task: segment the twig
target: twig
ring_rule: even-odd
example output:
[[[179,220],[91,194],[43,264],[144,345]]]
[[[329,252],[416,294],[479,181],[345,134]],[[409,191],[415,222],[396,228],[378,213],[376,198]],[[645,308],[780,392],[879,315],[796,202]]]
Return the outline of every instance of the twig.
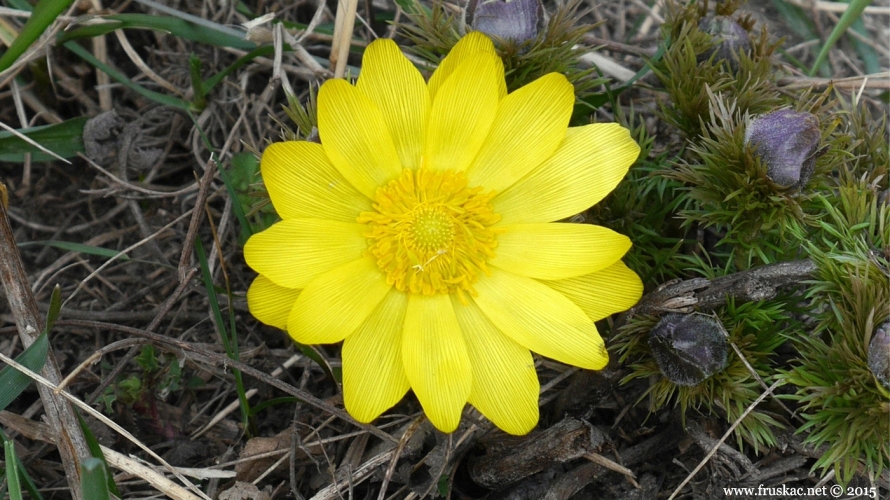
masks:
[[[192,210],[189,210],[178,217],[151,235],[130,246],[119,252],[114,256],[110,258],[92,273],[82,280],[71,294],[67,298],[62,304],[63,308],[76,294],[90,280],[116,260],[121,256],[126,254],[144,244],[160,234],[178,223],[183,219],[191,214]]]
[[[870,89],[885,90],[890,89],[890,72],[882,72],[873,74],[842,78],[791,77],[782,78],[778,81],[778,85],[784,90],[812,88],[825,88],[832,86],[838,89],[858,89],[863,86]]]
[[[704,466],[720,448],[720,447],[736,428],[754,409],[758,405],[765,399],[772,394],[775,389],[785,382],[781,379],[774,383],[751,404],[739,418],[735,420],[720,439],[692,472],[681,482],[668,499],[673,500],[680,492]]]
[[[724,304],[728,296],[744,302],[766,300],[775,297],[781,287],[799,283],[811,277],[817,268],[811,260],[799,260],[762,266],[710,280],[702,278],[693,278],[664,286],[644,296],[638,304],[628,312],[628,316],[636,314],[648,314],[661,311],[691,312],[693,308],[700,311],[712,310]]]
[[[0,203],[0,277],[24,347],[30,346],[45,328],[43,319],[39,313],[36,301],[30,289],[8,218],[5,203]],[[72,497],[76,500],[82,499],[80,489],[80,465],[82,460],[90,457],[91,453],[84,437],[77,418],[70,404],[55,395],[52,390],[42,385],[37,385],[47,417],[53,429],[57,432],[56,439],[58,449],[70,488]],[[53,384],[57,384],[62,378],[51,348],[48,347],[46,362],[40,373]],[[5,186],[0,187],[5,193]]]
[[[198,269],[193,269],[189,270],[184,280],[180,282],[173,294],[161,305],[150,324],[148,328],[152,330],[157,327],[172,307],[175,302],[182,294]],[[104,378],[99,385],[87,399],[87,403],[91,404],[100,396],[104,393],[106,387],[116,380],[118,375],[130,361],[134,358],[137,353],[136,347],[134,345],[118,363],[109,375]]]
[[[186,237],[183,243],[183,248],[178,266],[178,275],[180,284],[186,281],[186,276],[189,272],[195,236],[199,225],[202,219],[204,204],[207,198],[210,184],[216,171],[216,161],[211,157],[202,177],[198,183],[199,188],[195,204],[189,224]]]

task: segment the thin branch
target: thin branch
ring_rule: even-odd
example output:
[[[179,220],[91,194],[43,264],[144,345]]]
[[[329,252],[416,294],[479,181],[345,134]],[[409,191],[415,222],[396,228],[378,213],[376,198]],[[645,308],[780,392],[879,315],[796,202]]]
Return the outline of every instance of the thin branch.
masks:
[[[731,297],[742,302],[767,300],[776,297],[780,288],[800,283],[811,278],[816,269],[815,263],[807,259],[767,265],[758,267],[710,280],[703,278],[695,278],[665,285],[643,297],[637,305],[628,312],[628,316],[636,314],[650,314],[656,312],[689,312],[693,310],[704,311],[712,310],[725,304],[727,298]]]
[[[0,203],[0,277],[22,342],[25,347],[30,346],[45,328],[44,321],[40,314],[26,275],[7,215],[6,203]],[[56,443],[70,488],[72,497],[76,500],[82,500],[80,488],[80,467],[81,461],[92,456],[72,406],[44,385],[37,385],[48,421],[56,432]],[[63,379],[50,346],[48,346],[46,362],[40,373],[55,386]]]

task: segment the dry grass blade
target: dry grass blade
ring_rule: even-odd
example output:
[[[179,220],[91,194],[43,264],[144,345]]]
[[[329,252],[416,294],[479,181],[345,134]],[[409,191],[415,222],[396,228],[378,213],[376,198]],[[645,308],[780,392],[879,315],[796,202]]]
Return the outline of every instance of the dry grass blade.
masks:
[[[0,360],[22,372],[37,383],[39,387],[48,388],[54,394],[61,397],[77,406],[91,416],[95,418],[129,440],[159,462],[199,496],[194,498],[210,500],[207,496],[175,469],[152,450],[122,427],[74,396],[62,390],[57,384],[53,383],[10,358],[0,352]],[[71,488],[79,491],[79,482],[77,488]],[[89,449],[86,454],[89,456]]]
[[[200,497],[168,479],[162,474],[159,473],[152,468],[144,465],[135,460],[103,445],[102,450],[106,460],[110,466],[124,471],[134,475],[146,481],[151,485],[164,494],[175,500],[200,500],[206,496]]]
[[[103,270],[120,257],[150,241],[168,229],[172,227],[193,213],[191,209],[187,211],[154,233],[147,237],[119,252],[116,256],[109,259],[79,283],[77,288],[69,295],[63,303],[62,307],[73,299],[76,293],[83,288],[87,282],[97,275]]]
[[[705,457],[701,461],[676,488],[667,500],[673,500],[692,479],[716,453],[720,447],[733,432],[738,425],[753,411],[756,406],[773,393],[776,388],[785,383],[784,380],[779,380],[774,383],[754,401],[736,421],[731,425]]]
[[[44,152],[66,163],[70,164],[71,162],[39,144],[32,139],[17,130],[10,127],[4,123],[0,121],[0,127],[16,136],[17,137]]]
[[[334,69],[334,78],[344,78],[354,27],[354,23],[358,4],[358,0],[338,0],[334,34],[334,38],[331,49],[331,65]]]

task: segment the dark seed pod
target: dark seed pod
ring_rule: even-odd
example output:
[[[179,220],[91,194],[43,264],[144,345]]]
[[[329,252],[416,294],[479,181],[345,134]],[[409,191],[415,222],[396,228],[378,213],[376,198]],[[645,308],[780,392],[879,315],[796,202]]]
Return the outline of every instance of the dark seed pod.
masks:
[[[716,319],[699,314],[668,314],[650,331],[649,345],[657,363],[663,374],[675,384],[683,386],[695,386],[726,367],[728,360],[729,343],[720,324]]]
[[[542,0],[472,0],[468,7],[468,21],[475,29],[488,35],[519,43],[536,38],[544,24]]]
[[[724,60],[728,62],[731,68],[736,72],[739,68],[739,51],[749,53],[751,46],[748,32],[731,18],[723,16],[710,16],[700,20],[699,29],[713,37],[715,48],[704,56],[708,58],[716,52],[715,61]]]
[[[821,137],[818,118],[810,113],[783,109],[759,116],[751,121],[746,130],[745,141],[766,166],[768,175],[773,182],[783,187],[801,188],[808,182],[813,173],[816,159],[825,152],[819,149]]]
[[[868,353],[868,367],[878,380],[886,387],[890,390],[890,320],[880,325],[875,331],[869,346]]]

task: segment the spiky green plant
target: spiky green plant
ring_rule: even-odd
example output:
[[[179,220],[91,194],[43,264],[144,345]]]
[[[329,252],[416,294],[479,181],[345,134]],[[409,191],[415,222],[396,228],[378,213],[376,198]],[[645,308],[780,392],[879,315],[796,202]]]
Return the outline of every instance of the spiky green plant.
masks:
[[[621,328],[614,338],[610,349],[619,355],[619,361],[631,371],[621,382],[627,383],[635,379],[650,379],[650,385],[637,402],[649,397],[649,410],[654,413],[670,404],[678,407],[684,423],[687,413],[691,410],[711,415],[719,415],[732,424],[763,392],[774,380],[773,353],[786,339],[782,332],[800,326],[788,311],[796,300],[791,295],[763,302],[737,304],[732,300],[714,313],[725,327],[729,341],[737,347],[756,375],[752,373],[734,350],[730,352],[726,368],[692,387],[676,385],[664,376],[652,355],[648,342],[649,333],[659,320],[656,316],[644,315],[633,318]],[[762,447],[775,445],[774,429],[784,427],[768,410],[758,407],[742,420],[735,433],[739,446],[746,442],[758,453]]]
[[[806,422],[797,431],[806,434],[805,443],[817,446],[828,444],[828,449],[816,462],[812,468],[833,469],[840,484],[848,484],[857,470],[863,470],[870,478],[879,475],[890,463],[890,393],[869,370],[867,363],[869,343],[876,328],[890,316],[890,204],[880,201],[879,179],[870,180],[868,175],[857,176],[850,170],[839,172],[839,185],[833,194],[822,198],[827,216],[821,223],[822,239],[808,244],[808,250],[819,271],[807,295],[818,322],[813,333],[795,339],[801,356],[798,364],[783,376],[799,389],[790,398],[800,403],[800,414]],[[875,167],[886,170],[886,163]]]
[[[634,243],[624,261],[638,274],[648,289],[660,283],[678,278],[690,277],[685,270],[686,266],[679,257],[685,249],[684,240],[687,230],[681,227],[681,222],[675,215],[689,200],[677,195],[684,188],[679,181],[660,175],[677,158],[664,151],[652,156],[654,137],[649,134],[640,116],[635,113],[632,107],[626,112],[620,104],[613,105],[616,120],[631,131],[632,136],[641,147],[641,152],[636,162],[631,167],[626,178],[601,202],[583,214],[585,221],[608,227],[629,237]]]
[[[580,67],[579,56],[586,50],[578,47],[583,37],[594,25],[577,23],[577,19],[584,14],[578,12],[582,2],[569,1],[552,12],[546,28],[541,30],[535,39],[520,43],[508,40],[496,40],[496,48],[504,63],[508,90],[512,91],[548,73],[555,72],[564,74],[575,87],[576,97],[581,100],[592,93],[594,88],[606,81],[597,77],[594,70]],[[400,32],[414,44],[407,49],[436,66],[467,30],[458,16],[447,13],[441,3],[435,1],[430,12],[409,15],[410,23],[399,23]]]
[[[825,185],[827,176],[841,161],[846,142],[842,135],[833,134],[835,120],[828,118],[822,119],[821,134],[826,153],[817,159],[813,179],[800,189],[787,189],[777,185],[767,174],[767,167],[745,140],[745,131],[752,117],[739,108],[736,101],[721,94],[710,93],[708,122],[702,128],[702,135],[690,147],[688,159],[679,160],[673,170],[662,172],[664,176],[685,183],[690,204],[678,213],[686,225],[710,229],[720,236],[716,254],[725,253],[724,259],[733,263],[735,269],[743,270],[755,265],[800,258],[800,245],[822,208],[813,202],[814,191]],[[817,113],[822,112],[827,94],[800,99],[796,110]]]
[[[781,42],[771,43],[766,29],[762,28],[759,34],[751,33],[755,22],[748,16],[735,17],[735,21],[749,33],[750,51],[738,53],[737,65],[717,57],[714,38],[698,26],[708,11],[708,2],[683,5],[668,1],[668,15],[661,31],[667,48],[661,59],[650,62],[650,67],[663,85],[668,98],[660,104],[661,114],[665,121],[679,129],[690,139],[698,137],[709,118],[711,106],[709,93],[721,93],[735,101],[739,110],[753,114],[764,113],[784,103],[775,86],[776,76],[770,57]],[[732,15],[740,2],[724,2],[718,4],[715,13],[722,16]]]

